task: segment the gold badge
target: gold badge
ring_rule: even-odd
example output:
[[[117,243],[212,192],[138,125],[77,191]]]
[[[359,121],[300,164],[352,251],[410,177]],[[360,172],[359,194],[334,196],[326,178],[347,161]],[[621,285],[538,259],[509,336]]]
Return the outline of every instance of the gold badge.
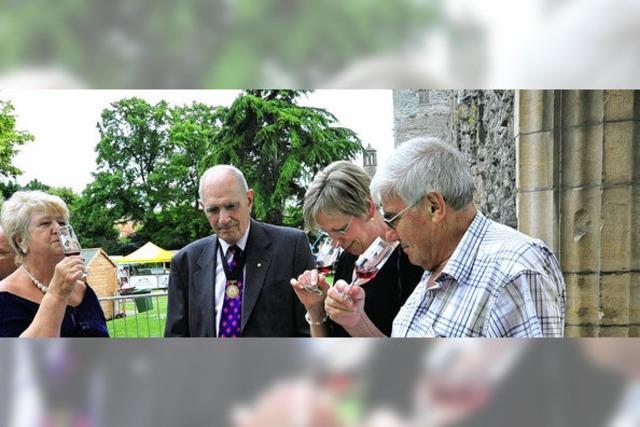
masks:
[[[237,281],[235,280],[229,280],[227,283],[225,291],[226,296],[231,299],[234,299],[238,297],[240,293],[239,287],[237,285]]]

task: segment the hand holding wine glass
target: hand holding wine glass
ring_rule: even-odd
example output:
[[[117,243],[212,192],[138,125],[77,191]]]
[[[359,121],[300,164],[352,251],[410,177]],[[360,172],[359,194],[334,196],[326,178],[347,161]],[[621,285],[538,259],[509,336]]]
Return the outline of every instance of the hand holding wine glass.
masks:
[[[305,271],[296,278],[292,278],[290,282],[299,299],[309,312],[313,306],[321,305],[325,298],[330,285],[326,282],[324,274],[319,274],[317,269]]]

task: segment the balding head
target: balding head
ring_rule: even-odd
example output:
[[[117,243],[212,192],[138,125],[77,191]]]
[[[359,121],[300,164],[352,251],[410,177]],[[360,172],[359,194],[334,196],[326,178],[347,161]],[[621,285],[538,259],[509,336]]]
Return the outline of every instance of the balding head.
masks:
[[[200,179],[200,204],[203,209],[212,228],[219,238],[230,244],[235,244],[240,240],[249,227],[253,196],[253,191],[249,189],[243,175],[237,168],[227,165],[218,165],[207,170]]]
[[[248,191],[248,185],[242,171],[231,165],[216,165],[206,170],[201,177],[199,185],[199,196],[201,201],[203,198],[203,190],[205,185],[209,182],[223,179],[231,177],[234,179],[239,187],[239,191],[246,192]]]

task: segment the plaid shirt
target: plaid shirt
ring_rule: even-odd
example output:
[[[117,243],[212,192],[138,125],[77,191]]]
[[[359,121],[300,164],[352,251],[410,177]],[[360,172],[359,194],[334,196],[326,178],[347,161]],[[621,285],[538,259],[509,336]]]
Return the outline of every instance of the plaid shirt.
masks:
[[[490,220],[478,212],[441,273],[435,280],[435,285],[428,289],[427,284],[432,272],[426,270],[421,280],[394,320],[392,332],[392,337],[563,337],[565,308],[565,284],[558,261],[542,241],[527,236],[511,228]]]

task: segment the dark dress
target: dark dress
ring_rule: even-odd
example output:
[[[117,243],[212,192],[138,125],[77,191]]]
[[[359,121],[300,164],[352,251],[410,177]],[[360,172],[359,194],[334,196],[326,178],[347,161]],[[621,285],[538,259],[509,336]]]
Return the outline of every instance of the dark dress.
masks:
[[[67,306],[61,328],[60,337],[109,337],[104,315],[94,291],[87,285],[83,300],[77,307]],[[17,337],[27,329],[32,322],[39,308],[39,304],[2,290],[0,294],[0,337]]]
[[[361,286],[365,292],[365,302],[364,311],[377,328],[387,336],[390,336],[393,321],[399,310],[420,280],[423,273],[423,269],[410,263],[406,254],[398,246],[374,279]],[[357,256],[345,251],[341,255],[336,264],[334,282],[340,279],[345,280],[348,284],[352,279],[354,266]],[[327,319],[327,335],[334,337],[350,337],[347,331],[339,325],[329,319]]]

